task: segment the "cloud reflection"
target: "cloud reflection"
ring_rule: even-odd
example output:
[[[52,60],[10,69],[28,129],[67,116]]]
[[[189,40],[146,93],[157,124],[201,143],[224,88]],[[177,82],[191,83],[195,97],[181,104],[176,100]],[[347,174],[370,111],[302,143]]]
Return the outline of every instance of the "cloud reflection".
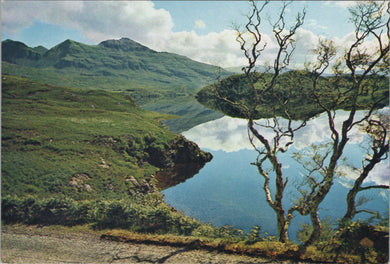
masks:
[[[243,119],[233,118],[225,116],[219,119],[201,124],[183,133],[186,138],[197,143],[200,147],[200,148],[212,150],[216,151],[221,150],[228,152],[238,151],[242,149],[250,149],[252,148],[249,141],[247,133],[247,121]]]
[[[249,141],[247,131],[247,121],[243,119],[228,117],[226,116],[219,119],[201,124],[183,133],[186,138],[197,143],[202,148],[213,150],[220,150],[228,152],[238,151],[242,149],[253,149]],[[328,120],[326,114],[322,114],[319,116],[309,121],[305,127],[296,132],[294,146],[298,149],[302,149],[314,143],[318,143],[323,142],[330,138],[331,133],[328,127]],[[357,143],[362,142],[364,138],[364,133],[358,130],[356,126],[349,132],[350,142]],[[339,130],[342,126],[342,122],[347,116],[348,112],[339,110],[336,115],[336,126]],[[271,130],[258,127],[259,130],[267,139],[271,139],[273,134]],[[362,110],[357,113],[357,118],[363,117],[364,113]],[[262,124],[263,124],[270,120],[263,119],[256,122]],[[281,123],[286,123],[285,120],[280,119]],[[297,126],[299,123],[295,121],[294,125]]]
[[[220,119],[201,124],[183,133],[186,138],[197,143],[203,149],[207,149],[213,151],[235,152],[244,149],[253,149],[248,139],[247,126],[247,121],[243,119],[229,117],[225,116]],[[328,124],[328,119],[326,114],[322,114],[317,117],[309,121],[305,127],[297,131],[295,135],[294,148],[298,150],[304,149],[312,144],[318,144],[329,140],[331,135]],[[366,181],[373,181],[379,184],[389,184],[389,174],[390,168],[388,159],[376,166]],[[368,145],[367,135],[356,126],[349,132],[349,143],[362,145],[361,152],[363,154]],[[336,114],[335,124],[337,129],[340,131],[343,122],[347,117],[350,112],[339,110]],[[269,141],[272,137],[272,131],[258,127],[259,130]],[[350,177],[346,177],[342,180],[345,184],[357,176],[356,173],[346,173]],[[362,118],[366,111],[358,111],[355,120]],[[389,115],[390,108],[387,107],[379,111]],[[264,123],[270,120],[258,120],[258,123]],[[297,122],[293,125],[298,126]],[[281,120],[282,123],[287,121]],[[341,170],[345,169],[340,166]]]

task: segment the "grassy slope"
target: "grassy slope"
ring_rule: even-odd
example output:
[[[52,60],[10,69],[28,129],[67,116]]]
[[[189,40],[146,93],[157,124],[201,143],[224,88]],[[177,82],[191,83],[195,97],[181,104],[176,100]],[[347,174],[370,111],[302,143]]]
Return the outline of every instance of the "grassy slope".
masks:
[[[41,197],[61,194],[77,199],[95,198],[124,197],[131,185],[125,182],[126,178],[133,176],[137,179],[148,177],[157,169],[142,160],[146,137],[155,139],[155,144],[166,144],[175,137],[158,122],[170,116],[143,110],[128,96],[103,91],[81,90],[53,86],[17,77],[2,76],[2,195],[16,194],[22,195],[29,194]],[[79,175],[87,175],[88,179],[84,179],[84,183],[89,185],[93,189],[88,191],[84,188],[76,188],[67,184],[74,178],[83,178]]]

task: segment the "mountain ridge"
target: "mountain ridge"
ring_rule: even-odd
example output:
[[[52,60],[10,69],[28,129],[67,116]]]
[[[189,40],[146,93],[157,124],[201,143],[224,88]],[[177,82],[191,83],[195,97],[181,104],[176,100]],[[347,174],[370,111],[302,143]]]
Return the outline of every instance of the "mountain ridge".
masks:
[[[154,71],[167,74],[180,73],[180,66],[176,68],[174,64],[179,64],[182,66],[187,63],[187,67],[199,74],[210,77],[219,67],[194,61],[185,56],[167,52],[158,52],[128,38],[122,38],[118,40],[112,39],[103,41],[96,45],[88,45],[83,43],[68,39],[47,50],[43,53],[28,46],[22,42],[12,40],[8,39],[2,42],[2,50],[3,60],[10,63],[22,64],[18,61],[13,60],[18,53],[18,59],[23,59],[30,62],[26,65],[42,68],[51,66],[58,68],[76,66],[90,69],[94,66],[104,66],[115,69],[119,69],[130,68],[132,71],[137,69]],[[163,59],[174,58],[174,63],[170,61],[164,63],[165,70],[160,68],[155,69],[150,66],[156,66],[156,63],[145,58],[140,58],[141,55],[159,56]],[[65,65],[57,64],[57,61],[65,58],[70,61],[79,62],[78,64],[73,64]],[[118,64],[110,64],[106,57],[120,61],[127,61],[127,63]],[[131,67],[130,63],[142,65],[144,67]],[[34,56],[21,52],[19,52],[25,50],[36,55]],[[95,57],[102,54],[106,55],[101,58]],[[81,59],[84,59],[84,63],[80,64]],[[205,67],[207,70],[202,70],[201,66]],[[222,71],[226,76],[226,71]],[[97,61],[91,61],[92,58]],[[90,64],[89,67],[84,66]]]

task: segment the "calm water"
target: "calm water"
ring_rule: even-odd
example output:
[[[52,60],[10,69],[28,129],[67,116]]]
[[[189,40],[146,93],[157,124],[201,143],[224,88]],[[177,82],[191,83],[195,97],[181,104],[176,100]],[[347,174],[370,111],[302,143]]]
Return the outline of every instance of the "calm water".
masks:
[[[230,225],[242,229],[246,232],[256,225],[261,225],[263,230],[272,235],[276,235],[276,219],[273,211],[266,202],[262,187],[263,179],[258,173],[256,167],[249,164],[256,160],[256,153],[249,143],[247,136],[246,121],[227,117],[202,124],[183,133],[185,137],[195,142],[204,150],[211,152],[214,157],[198,174],[182,183],[163,191],[167,203],[186,214],[204,222],[209,222],[217,226]],[[346,176],[338,178],[321,206],[320,215],[322,219],[329,216],[335,219],[342,217],[346,208],[345,198],[349,187],[355,174],[348,165],[357,167],[361,166],[362,157],[366,155],[368,138],[357,129],[351,132],[350,144],[345,152],[346,161],[339,165],[339,170],[344,172]],[[288,151],[279,157],[283,164],[284,175],[290,177],[284,201],[285,208],[289,208],[297,194],[296,187],[300,185],[304,169],[291,157],[292,153],[305,151],[313,143],[325,142],[329,140],[326,117],[322,115],[309,122],[307,126],[296,134],[295,143]],[[362,206],[386,214],[389,206],[388,191],[369,190],[361,193],[369,201]],[[367,181],[368,183],[388,184],[389,178],[389,163],[387,159],[376,167]],[[301,223],[305,222],[309,223],[309,218],[297,215],[292,221],[289,231],[290,238],[296,240],[296,235]],[[338,116],[345,116],[344,111],[339,111]],[[358,216],[364,218],[368,216],[363,213]],[[271,185],[271,191],[275,187]],[[267,131],[263,132],[267,135]]]

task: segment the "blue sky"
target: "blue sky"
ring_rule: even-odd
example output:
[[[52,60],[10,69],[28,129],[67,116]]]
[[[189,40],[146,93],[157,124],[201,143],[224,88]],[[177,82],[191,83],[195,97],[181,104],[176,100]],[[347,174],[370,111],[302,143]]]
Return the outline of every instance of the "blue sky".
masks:
[[[245,1],[224,1],[222,5],[219,1],[153,1],[156,7],[168,10],[172,16],[174,22],[174,26],[173,30],[178,31],[186,31],[194,29],[198,34],[202,34],[220,31],[224,29],[230,29],[233,23],[240,23],[248,12],[250,5]],[[343,8],[339,5],[330,1],[297,1],[291,4],[289,14],[295,16],[297,12],[305,8],[307,13],[306,18],[307,22],[304,28],[312,30],[318,33],[341,37],[347,34],[353,30],[352,25],[348,23],[348,12],[346,8],[349,4],[345,4]],[[271,8],[275,16],[282,4],[281,0],[268,4],[273,7]],[[201,29],[194,28],[194,22],[199,19],[205,22],[206,27]]]
[[[13,1],[7,0],[2,2],[2,40],[9,39],[21,41],[32,47],[40,45],[50,48],[67,39],[72,39],[87,44],[93,45],[107,39],[127,37],[158,51],[174,52],[202,62],[220,65],[226,67],[241,65],[245,63],[238,45],[234,39],[233,24],[243,25],[250,7],[248,2],[244,1],[99,1]],[[321,36],[332,38],[341,43],[353,32],[353,27],[348,21],[348,12],[347,7],[355,2],[325,1],[295,1],[287,8],[287,14],[292,20],[298,11],[306,9],[305,23],[297,37],[303,43],[297,46],[297,59],[302,63],[307,57],[307,49]],[[271,1],[264,13],[264,18],[274,19],[283,2],[278,1]],[[264,20],[263,33],[269,37],[267,41],[272,42],[271,28],[268,22]],[[265,53],[264,61],[272,57],[271,53]]]

